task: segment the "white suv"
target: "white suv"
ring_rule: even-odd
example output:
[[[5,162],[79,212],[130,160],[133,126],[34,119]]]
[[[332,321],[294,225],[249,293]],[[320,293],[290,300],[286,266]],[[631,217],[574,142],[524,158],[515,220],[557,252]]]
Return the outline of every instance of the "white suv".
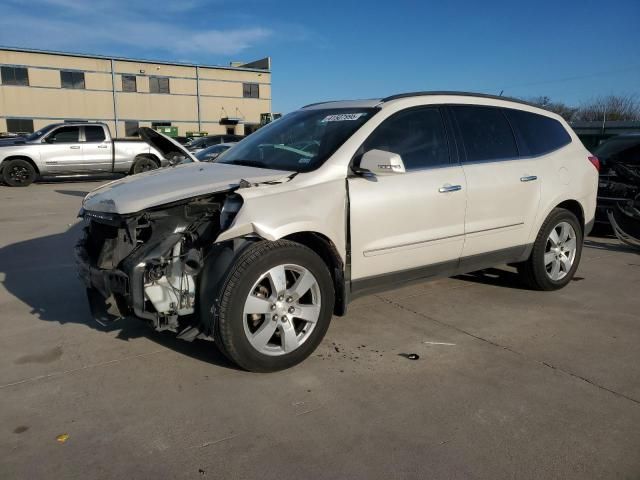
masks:
[[[80,215],[86,219],[86,234],[76,249],[81,277],[86,281],[93,313],[102,322],[131,314],[147,321],[157,330],[173,330],[182,339],[212,338],[229,358],[243,368],[255,371],[272,371],[289,367],[309,356],[325,335],[332,315],[344,315],[351,298],[408,282],[472,271],[503,263],[516,264],[524,282],[534,289],[551,290],[566,286],[578,267],[584,238],[593,224],[599,165],[560,116],[527,104],[499,97],[448,92],[425,92],[364,101],[326,102],[307,106],[255,132],[210,163],[198,162],[185,150],[183,164],[119,180],[99,188],[85,198]]]

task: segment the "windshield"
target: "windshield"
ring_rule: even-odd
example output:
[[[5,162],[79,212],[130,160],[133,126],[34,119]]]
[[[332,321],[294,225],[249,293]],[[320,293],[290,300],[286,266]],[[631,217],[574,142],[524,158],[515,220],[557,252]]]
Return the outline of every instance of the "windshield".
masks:
[[[270,169],[305,172],[318,168],[328,158],[361,126],[376,113],[378,109],[368,108],[334,109],[319,109],[301,110],[291,113],[253,133],[218,159],[220,163],[244,165]]]
[[[58,125],[53,124],[55,125],[49,125],[40,130],[36,131],[37,132],[32,133],[25,137],[26,141],[33,141],[38,139],[42,137]]]

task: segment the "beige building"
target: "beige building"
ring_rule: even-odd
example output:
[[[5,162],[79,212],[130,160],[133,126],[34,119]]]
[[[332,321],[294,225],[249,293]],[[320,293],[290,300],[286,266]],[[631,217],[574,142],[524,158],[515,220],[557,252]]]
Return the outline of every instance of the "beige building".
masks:
[[[244,64],[235,62],[229,67],[146,61],[124,58],[107,57],[24,49],[2,48],[0,52],[0,132],[26,132],[36,130],[48,124],[70,120],[106,121],[115,136],[128,136],[140,126],[172,126],[178,128],[178,133],[206,131],[210,134],[227,133],[244,134],[254,130],[259,125],[261,113],[271,113],[271,81],[270,58]]]

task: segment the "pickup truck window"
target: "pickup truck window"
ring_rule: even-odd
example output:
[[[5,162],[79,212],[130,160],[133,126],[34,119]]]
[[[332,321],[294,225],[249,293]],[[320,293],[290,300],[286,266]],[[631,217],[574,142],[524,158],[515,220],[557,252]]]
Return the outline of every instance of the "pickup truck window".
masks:
[[[54,131],[54,132],[46,138],[47,143],[77,143],[79,140],[79,127],[62,127]]]
[[[85,142],[93,142],[98,143],[102,142],[106,139],[105,135],[104,128],[100,126],[85,126]]]

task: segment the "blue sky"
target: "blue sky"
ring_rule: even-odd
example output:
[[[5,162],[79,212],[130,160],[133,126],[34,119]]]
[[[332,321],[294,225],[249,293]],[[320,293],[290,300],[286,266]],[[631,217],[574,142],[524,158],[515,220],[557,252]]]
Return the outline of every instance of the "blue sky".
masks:
[[[307,103],[329,99],[378,97],[404,91],[427,90],[464,90],[523,97],[543,95],[575,105],[601,94],[640,94],[640,1],[472,1],[410,1],[258,0],[114,1],[48,0],[0,0],[0,44],[98,54],[225,65],[232,60],[253,60],[267,55],[273,58],[273,110],[285,113]]]

